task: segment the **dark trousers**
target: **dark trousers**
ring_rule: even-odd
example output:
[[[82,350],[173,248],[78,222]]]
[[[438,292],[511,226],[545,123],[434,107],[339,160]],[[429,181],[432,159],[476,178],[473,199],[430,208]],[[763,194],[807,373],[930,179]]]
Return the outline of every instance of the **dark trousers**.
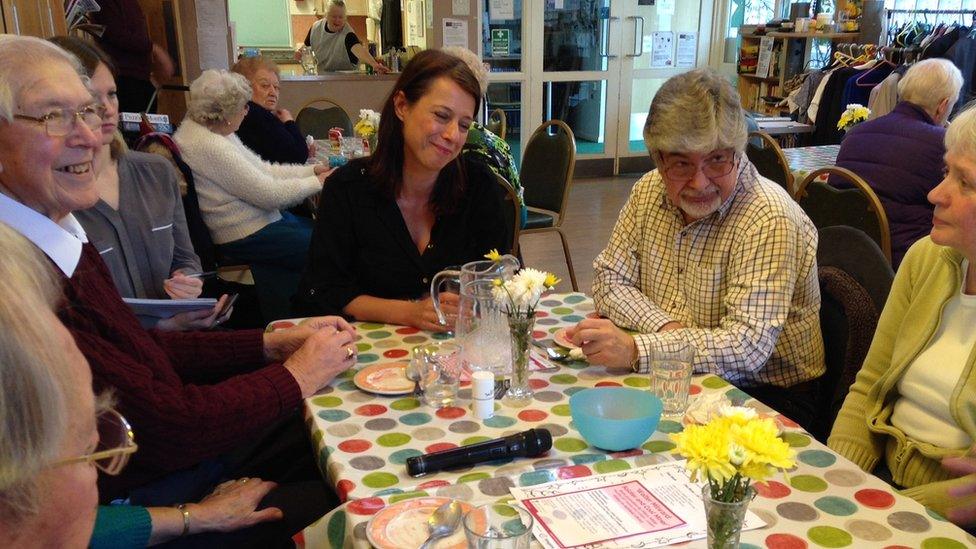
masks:
[[[156,101],[153,99],[156,89],[150,81],[124,76],[118,76],[116,80],[118,91],[119,106],[120,112],[132,112],[139,113],[143,112],[152,113],[156,112]]]
[[[742,387],[743,391],[794,421],[808,431],[812,431],[816,412],[816,405],[819,394],[819,380],[813,380],[787,388],[770,385],[747,387]]]
[[[285,516],[281,521],[266,522],[233,532],[223,533],[206,533],[173,540],[165,547],[291,547],[290,538],[339,504],[337,496],[325,483],[315,461],[315,457],[302,416],[296,412],[264,433],[220,458],[203,463],[194,469],[176,472],[129,493],[132,505],[151,506],[171,506],[181,503],[199,501],[222,481],[244,477],[254,477],[279,483],[258,505],[258,509],[277,506]]]
[[[296,216],[288,211],[282,213],[282,219],[266,226],[245,238],[220,245],[219,250],[229,259],[249,264],[255,283],[255,287],[263,316],[268,321],[289,317],[291,313],[290,299],[296,292],[307,260],[313,226],[311,219]]]

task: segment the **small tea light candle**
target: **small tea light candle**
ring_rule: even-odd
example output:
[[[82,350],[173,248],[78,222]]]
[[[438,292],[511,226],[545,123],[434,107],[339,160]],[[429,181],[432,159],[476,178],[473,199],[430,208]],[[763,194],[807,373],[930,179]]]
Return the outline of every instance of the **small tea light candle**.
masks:
[[[473,371],[472,378],[472,389],[471,387],[473,413],[477,419],[487,419],[493,417],[494,409],[494,375],[491,371]]]

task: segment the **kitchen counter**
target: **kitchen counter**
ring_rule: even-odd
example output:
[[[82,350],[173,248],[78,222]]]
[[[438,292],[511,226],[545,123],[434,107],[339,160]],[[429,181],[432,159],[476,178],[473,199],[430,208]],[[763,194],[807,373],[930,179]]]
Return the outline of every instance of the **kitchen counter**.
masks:
[[[359,109],[370,109],[379,112],[400,74],[371,75],[361,72],[333,72],[314,75],[305,75],[299,65],[280,65],[281,71],[279,105],[291,111],[293,115],[297,115],[300,109],[312,100],[323,98],[328,99],[340,105],[346,110],[353,122],[357,121]]]

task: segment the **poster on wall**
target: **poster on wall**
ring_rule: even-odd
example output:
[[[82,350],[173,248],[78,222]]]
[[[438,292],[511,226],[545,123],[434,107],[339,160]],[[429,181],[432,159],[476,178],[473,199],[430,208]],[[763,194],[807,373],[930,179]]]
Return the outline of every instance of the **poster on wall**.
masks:
[[[652,44],[651,51],[651,68],[665,68],[674,66],[674,43],[674,33],[669,31],[664,32],[655,32],[651,33],[651,40]]]
[[[489,15],[491,21],[500,21],[515,19],[514,8],[514,0],[489,0]]]
[[[765,78],[769,76],[771,64],[773,43],[774,41],[772,37],[764,36],[760,39],[759,54],[757,64],[756,77]]]
[[[676,58],[676,68],[690,68],[696,66],[697,54],[697,32],[679,32],[677,35]]]
[[[468,24],[466,20],[445,18],[443,21],[443,47],[449,47],[456,46],[464,48],[468,48]]]
[[[230,69],[228,51],[228,35],[223,32],[214,32],[214,29],[226,29],[228,24],[228,16],[225,2],[218,0],[198,0],[196,4],[197,26],[197,37],[200,63],[201,67],[216,69]]]

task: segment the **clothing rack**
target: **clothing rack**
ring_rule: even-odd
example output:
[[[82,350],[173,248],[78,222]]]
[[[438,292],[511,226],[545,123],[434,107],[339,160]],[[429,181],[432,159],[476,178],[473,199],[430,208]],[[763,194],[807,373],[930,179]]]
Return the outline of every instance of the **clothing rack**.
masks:
[[[886,15],[886,23],[885,28],[890,27],[891,21],[893,15],[901,14],[924,15],[922,16],[933,15],[969,15],[976,21],[976,10],[951,10],[929,9],[885,9]]]

